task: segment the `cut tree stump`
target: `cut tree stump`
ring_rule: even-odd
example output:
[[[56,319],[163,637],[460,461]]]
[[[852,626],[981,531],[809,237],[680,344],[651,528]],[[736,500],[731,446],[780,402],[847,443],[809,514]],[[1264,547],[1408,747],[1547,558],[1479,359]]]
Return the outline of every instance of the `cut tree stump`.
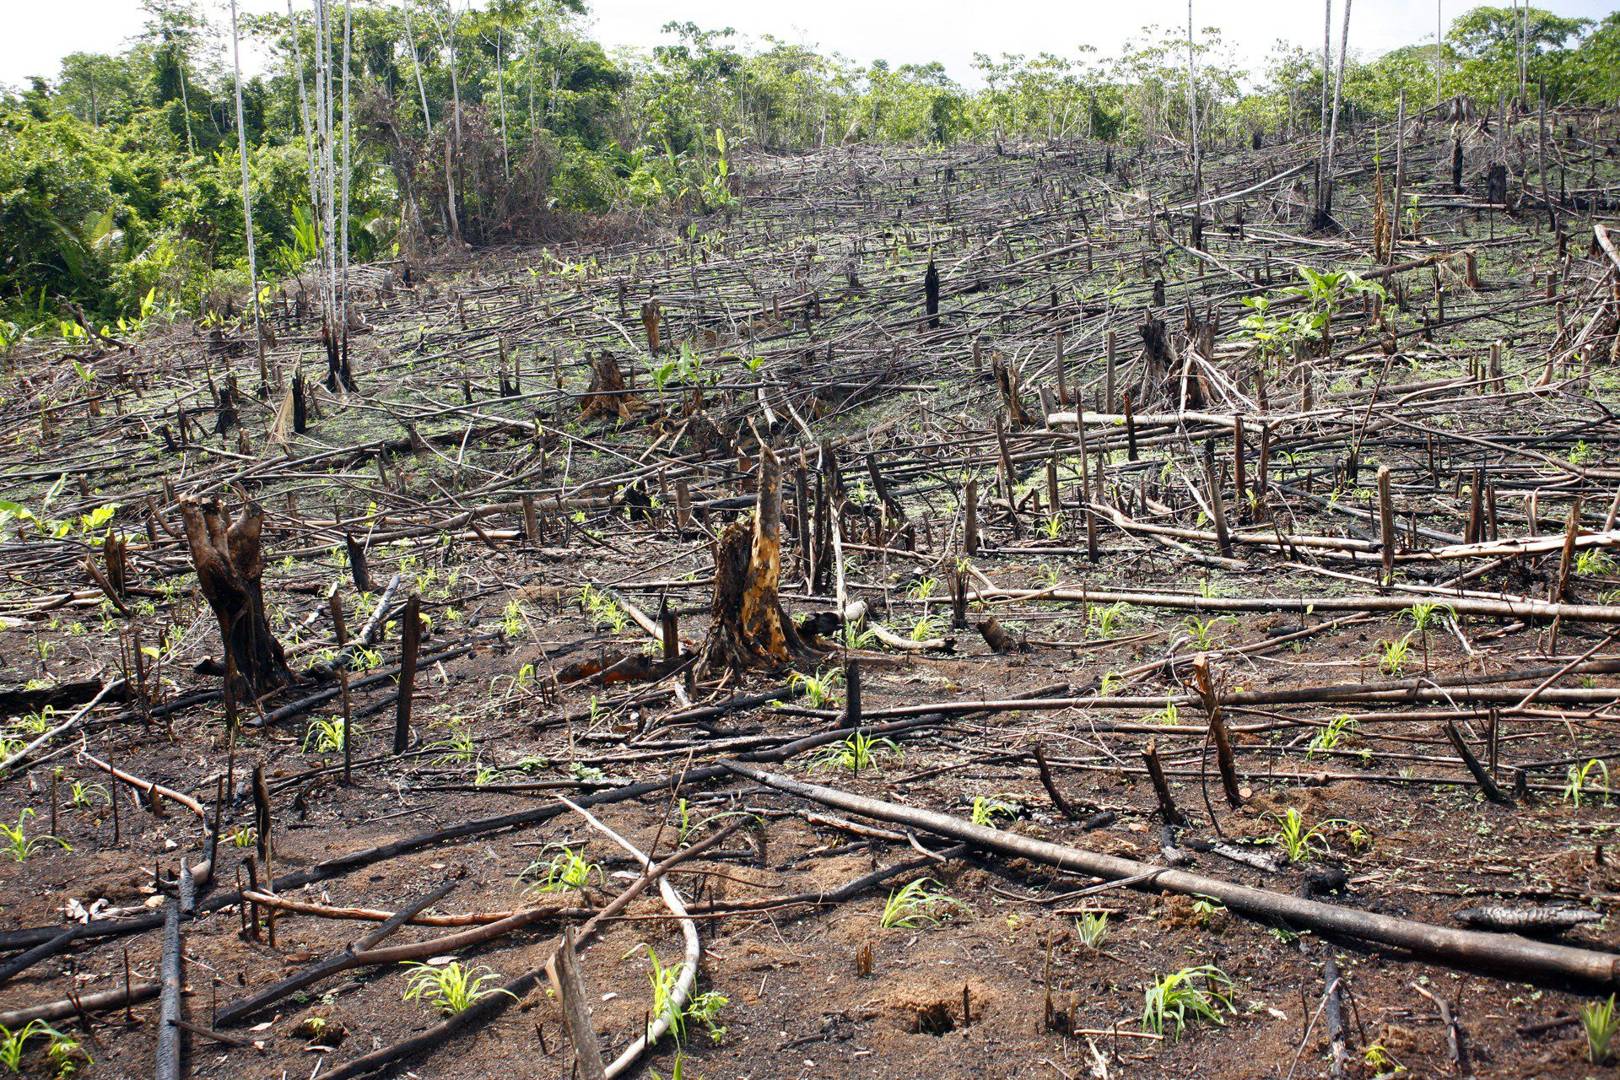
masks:
[[[727,527],[717,541],[714,593],[711,609],[712,622],[704,648],[703,665],[705,671],[743,671],[753,669],[780,669],[808,650],[779,602],[778,587],[781,564],[780,517],[780,462],[770,448],[761,443],[758,461],[757,501],[753,524],[738,520]]]
[[[255,504],[247,503],[234,523],[227,524],[227,515],[219,499],[204,500],[187,496],[179,505],[192,560],[204,595],[219,622],[221,638],[240,679],[254,698],[295,681],[282,649],[268,626],[261,584],[264,562],[261,546],[262,510]]]
[[[582,404],[581,419],[587,419],[599,416],[627,419],[632,416],[637,403],[627,390],[627,386],[622,372],[610,353],[605,351],[590,361],[592,373],[590,384]]]

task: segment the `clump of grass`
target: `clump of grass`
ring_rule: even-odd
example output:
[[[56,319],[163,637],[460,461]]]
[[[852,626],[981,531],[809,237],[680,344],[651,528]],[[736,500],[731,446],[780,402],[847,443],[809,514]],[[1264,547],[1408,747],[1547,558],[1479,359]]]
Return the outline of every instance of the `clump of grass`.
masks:
[[[885,903],[879,925],[886,929],[897,928],[914,929],[937,925],[946,919],[957,906],[938,882],[930,878],[922,878],[911,881],[901,888],[890,893]]]
[[[70,784],[69,804],[76,809],[89,809],[97,798],[108,804],[111,804],[111,795],[107,788],[98,782],[75,779]]]
[[[1409,658],[1411,635],[1408,634],[1394,640],[1379,640],[1378,666],[1380,671],[1387,675],[1398,677],[1402,672]]]
[[[971,809],[971,820],[973,824],[995,829],[997,817],[1003,817],[1009,820],[1017,819],[1020,808],[1017,804],[998,796],[984,797],[975,795]]]
[[[342,717],[332,716],[315,720],[310,724],[302,745],[302,752],[310,753],[313,745],[314,752],[321,754],[338,752],[343,749],[346,733],[346,722]]]
[[[93,1064],[93,1060],[82,1048],[77,1040],[52,1027],[42,1020],[36,1019],[14,1031],[0,1024],[0,1065],[13,1074],[22,1073],[22,1059],[27,1043],[34,1038],[45,1038],[50,1041],[46,1049],[46,1059],[51,1069],[51,1074],[60,1080],[77,1072],[80,1066]]]
[[[1590,1064],[1602,1066],[1611,1060],[1613,1044],[1616,1034],[1620,1032],[1620,1017],[1617,1013],[1615,995],[1611,994],[1606,1001],[1591,1002],[1581,1006],[1579,1012],[1580,1018],[1587,1042],[1587,1053]]]
[[[1616,561],[1606,552],[1596,549],[1588,549],[1578,553],[1576,559],[1576,574],[1583,576],[1613,576],[1617,569]]]
[[[674,993],[679,973],[679,965],[663,965],[655,950],[649,945],[648,952],[651,965],[649,976],[652,991],[653,1005],[648,1021],[649,1034],[656,1019],[668,1017],[669,1028],[677,1043],[684,1042],[685,1020],[682,1010],[676,1007]]]
[[[1318,731],[1307,748],[1307,757],[1312,758],[1319,754],[1326,754],[1338,748],[1345,738],[1356,731],[1357,723],[1347,715],[1340,715],[1329,721],[1326,727]]]
[[[886,738],[875,738],[856,731],[844,740],[825,748],[810,758],[808,768],[813,771],[831,769],[844,770],[855,773],[877,769],[880,754],[890,754],[898,760],[903,758],[903,751],[893,740]]]
[[[1283,849],[1290,862],[1304,862],[1316,854],[1325,854],[1332,851],[1324,835],[1325,831],[1336,826],[1350,826],[1349,822],[1338,819],[1329,819],[1307,827],[1302,816],[1297,809],[1290,807],[1280,814],[1271,811],[1266,815],[1277,823],[1277,830],[1268,841]]]
[[[520,881],[534,879],[529,887],[532,892],[551,893],[585,889],[594,874],[599,882],[604,881],[603,872],[600,866],[587,860],[581,852],[564,845],[547,860],[537,860],[529,864],[519,876]]]
[[[842,680],[843,676],[841,671],[835,669],[826,673],[818,672],[814,675],[808,675],[798,672],[790,673],[789,684],[797,693],[802,694],[813,708],[821,708],[835,701],[834,692]]]
[[[1232,621],[1229,616],[1217,616],[1206,619],[1190,616],[1183,620],[1183,628],[1186,632],[1190,642],[1197,650],[1205,652],[1212,650],[1217,644],[1215,633],[1216,628],[1225,622]]]
[[[1165,707],[1160,711],[1143,717],[1144,722],[1168,725],[1176,725],[1179,720],[1179,709],[1173,701],[1167,700]]]
[[[470,764],[477,756],[477,745],[468,721],[463,717],[458,716],[452,718],[447,724],[446,736],[427,745],[425,749],[439,752],[438,763],[443,764]]]
[[[1117,634],[1126,619],[1127,605],[1123,602],[1117,602],[1107,606],[1093,605],[1088,607],[1087,612],[1088,629],[1096,636],[1102,638],[1112,638]]]
[[[65,851],[72,852],[72,845],[53,835],[38,835],[31,837],[26,835],[27,822],[36,815],[32,808],[25,808],[20,813],[15,826],[0,822],[0,853],[19,863],[25,862],[48,842],[57,844]]]
[[[924,614],[919,617],[910,630],[908,636],[912,642],[922,642],[939,638],[943,632],[944,624],[943,617],[936,614]]]
[[[1205,964],[1176,971],[1165,975],[1145,988],[1142,1030],[1176,1040],[1182,1035],[1189,1023],[1201,1021],[1224,1025],[1223,1012],[1236,1012],[1231,996],[1232,980],[1215,965]]]
[[[1100,949],[1110,933],[1109,912],[1083,912],[1076,921],[1076,928],[1082,943],[1089,949],[1095,951]]]
[[[509,991],[485,985],[499,977],[494,972],[481,966],[465,967],[457,960],[441,966],[408,961],[404,965],[412,969],[402,1001],[423,1001],[433,1005],[442,1013],[450,1015],[462,1012],[478,1002],[495,994],[503,993],[516,999]]]
[[[629,616],[611,596],[587,583],[582,587],[579,598],[580,605],[583,611],[591,616],[593,623],[599,628],[607,629],[614,635],[623,633],[629,624]]]

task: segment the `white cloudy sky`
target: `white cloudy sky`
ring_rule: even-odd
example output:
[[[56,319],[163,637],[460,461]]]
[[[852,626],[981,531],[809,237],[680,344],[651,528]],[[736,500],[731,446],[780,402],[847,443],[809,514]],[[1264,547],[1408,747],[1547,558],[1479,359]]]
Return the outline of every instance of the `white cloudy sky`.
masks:
[[[1184,25],[1187,12],[1182,0],[1136,0],[1129,2],[1002,0],[991,5],[963,0],[817,0],[809,4],[779,4],[754,0],[599,0],[591,5],[595,35],[608,46],[649,46],[659,41],[659,26],[672,19],[691,20],[705,26],[731,26],[748,35],[770,34],[867,61],[881,57],[895,64],[938,59],[958,78],[972,83],[969,67],[973,52],[1071,53],[1083,43],[1110,54],[1146,24]],[[116,51],[145,21],[137,0],[0,0],[0,83],[17,85],[34,75],[54,75],[60,55],[75,50]],[[1322,7],[1303,0],[1195,0],[1195,23],[1222,28],[1228,40],[1241,46],[1243,61],[1258,66],[1278,37],[1309,45],[1321,41]],[[1373,54],[1416,39],[1434,40],[1435,0],[1360,0],[1353,5],[1351,51]],[[1539,5],[1564,14],[1600,18],[1615,6],[1612,0],[1540,0]],[[285,9],[285,0],[239,0],[245,10]],[[1473,5],[1465,0],[1439,0],[1447,19]],[[225,11],[225,0],[203,0],[211,9]]]

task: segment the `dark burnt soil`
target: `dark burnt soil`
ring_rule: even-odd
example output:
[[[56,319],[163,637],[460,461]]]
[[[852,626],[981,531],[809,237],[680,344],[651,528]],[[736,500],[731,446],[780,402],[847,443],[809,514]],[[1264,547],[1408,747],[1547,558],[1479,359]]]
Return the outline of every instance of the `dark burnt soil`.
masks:
[[[1447,1028],[1417,986],[1447,1001],[1461,1024],[1466,1064],[1479,1076],[1585,1076],[1585,1039],[1571,1018],[1587,998],[1566,989],[1472,974],[1195,907],[1193,898],[1119,890],[1068,903],[1051,899],[1088,882],[1026,861],[979,857],[926,870],[953,902],[937,927],[881,929],[886,887],[828,910],[802,905],[703,921],[702,988],[726,996],[718,1041],[695,1024],[682,1061],[687,1075],[749,1077],[844,1075],[869,1077],[1085,1075],[1099,1053],[1116,1074],[1154,1076],[1321,1075],[1327,1065],[1321,962],[1333,955],[1344,974],[1356,1076],[1372,1046],[1417,1074],[1450,1072]],[[1604,848],[1612,812],[1599,805],[1575,810],[1552,795],[1533,807],[1502,809],[1481,801],[1473,787],[1343,782],[1272,784],[1257,775],[1249,808],[1219,815],[1228,835],[1259,837],[1277,830],[1267,813],[1293,806],[1310,822],[1340,818],[1367,834],[1352,847],[1349,826],[1330,827],[1331,850],[1275,875],[1200,855],[1198,867],[1217,876],[1291,892],[1311,867],[1341,866],[1351,875],[1342,903],[1439,924],[1483,896],[1612,903],[1620,871]],[[910,741],[873,776],[816,772],[811,778],[878,797],[968,815],[974,795],[1018,805],[1016,832],[1151,861],[1160,846],[1152,793],[1137,775],[1059,771],[1067,797],[1117,812],[1115,824],[1086,833],[1058,816],[1025,762],[981,766],[967,749],[999,728],[1034,724],[1048,748],[1087,741],[1085,716],[1006,714]],[[364,768],[352,788],[330,781],[287,783],[330,760],[249,735],[237,766],[261,759],[285,798],[275,859],[282,874],[346,852],[514,808],[513,795],[416,790],[465,769],[424,766],[407,775]],[[910,854],[905,844],[874,842],[805,818],[804,807],[763,789],[691,790],[687,813],[695,836],[720,813],[758,813],[765,825],[675,876],[686,893],[704,900],[753,899],[830,889]],[[603,869],[579,900],[595,904],[632,870],[627,859],[574,818],[413,854],[288,894],[294,900],[389,910],[448,877],[459,882],[438,911],[500,911],[523,903],[518,875],[551,845],[570,845]],[[263,1047],[253,1053],[194,1042],[191,1063],[198,1076],[277,1076],[406,1038],[433,1020],[429,1010],[401,1000],[405,973],[396,968],[349,973],[300,993],[239,1029]],[[50,851],[8,868],[4,917],[10,927],[58,922],[68,901],[130,909],[157,902],[148,867],[187,842],[181,809],[159,820],[128,805],[116,847],[109,813],[63,809],[57,829],[74,853]],[[245,939],[234,908],[196,920],[186,933],[190,1015],[205,1023],[215,1006],[300,969],[364,933],[364,924],[291,915],[278,919],[276,947]],[[668,963],[681,945],[655,901],[642,901],[584,955],[603,1044],[624,1045],[648,1018],[648,947]],[[544,993],[533,994],[485,1029],[416,1063],[416,1075],[567,1075],[560,1014]],[[947,683],[966,698],[992,698],[1094,669],[1034,660],[1010,663],[968,647],[961,658],[867,669],[868,707],[935,698]],[[1178,1042],[1144,1038],[1140,1022],[1143,987],[1171,970],[1213,963],[1231,978],[1234,1012],[1223,1027],[1195,1026]],[[137,981],[157,970],[159,938],[147,933],[42,965],[8,987],[6,1001],[19,1003],[119,985],[125,954]],[[188,755],[155,731],[124,727],[103,744],[124,769],[177,786],[220,762],[221,748],[202,745]],[[84,1038],[98,1075],[145,1076],[153,1050],[153,1009],[99,1021]],[[607,807],[602,818],[643,848],[674,843],[679,820],[666,799]],[[507,978],[543,963],[554,938],[541,928],[460,955]],[[539,743],[521,711],[478,730],[499,757]],[[1108,913],[1108,937],[1094,950],[1080,941],[1078,909]],[[495,650],[450,671],[454,683],[510,666]],[[333,1049],[311,1041],[306,1023],[314,1015],[346,1034]],[[1356,634],[1335,634],[1310,648],[1330,656],[1360,648]],[[790,716],[761,713],[747,731],[804,730]],[[1196,777],[1172,784],[1181,806],[1202,805]],[[668,765],[610,770],[615,780],[661,776]],[[1617,934],[1606,927],[1571,940],[1613,949]],[[1047,1026],[1048,995],[1062,1025],[1094,1033],[1069,1037]],[[1424,733],[1421,725],[1380,724],[1380,737]],[[16,792],[4,808],[9,819],[40,792]],[[396,941],[422,940],[448,930],[405,928]],[[650,1067],[667,1075],[673,1055],[662,1049]],[[438,687],[423,696],[430,709],[449,697]],[[870,972],[860,974],[857,955],[870,948]]]

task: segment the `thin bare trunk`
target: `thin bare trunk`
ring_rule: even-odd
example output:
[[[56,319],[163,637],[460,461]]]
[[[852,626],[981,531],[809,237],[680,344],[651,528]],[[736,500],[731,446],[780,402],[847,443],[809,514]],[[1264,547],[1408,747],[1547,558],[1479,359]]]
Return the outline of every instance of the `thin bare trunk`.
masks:
[[[507,120],[504,90],[503,28],[497,25],[496,67],[498,104],[503,162],[503,175],[509,182],[511,176],[509,161]]]
[[[261,387],[268,387],[268,376],[261,323],[261,315],[248,161],[244,117],[241,76],[238,17],[236,0],[230,0],[231,25],[233,56],[235,112],[241,172],[246,251],[249,264],[254,330]]]
[[[347,310],[349,267],[349,240],[351,161],[350,91],[351,73],[352,25],[350,0],[344,0],[344,22],[342,94],[342,164],[341,199],[341,237],[340,241],[341,275],[339,298],[339,322],[344,370],[348,373],[348,319]]]
[[[1442,29],[1443,19],[1442,11],[1444,0],[1436,0],[1436,33],[1435,66],[1436,104],[1437,110],[1443,100],[1442,77],[1443,37]]]
[[[1323,196],[1321,210],[1324,215],[1331,213],[1333,189],[1333,170],[1336,142],[1336,135],[1347,49],[1352,0],[1345,0],[1345,4],[1337,69],[1335,75],[1324,165]]]
[[[1318,169],[1316,179],[1314,205],[1319,213],[1322,205],[1325,185],[1324,165],[1327,151],[1326,144],[1329,121],[1329,96],[1328,85],[1331,69],[1331,30],[1332,0],[1324,0],[1324,43],[1322,57]]]
[[[183,121],[187,144],[188,154],[195,155],[195,144],[190,119],[188,92],[184,64],[184,55],[176,41],[174,45],[176,56],[176,65],[179,78],[182,99]]]

